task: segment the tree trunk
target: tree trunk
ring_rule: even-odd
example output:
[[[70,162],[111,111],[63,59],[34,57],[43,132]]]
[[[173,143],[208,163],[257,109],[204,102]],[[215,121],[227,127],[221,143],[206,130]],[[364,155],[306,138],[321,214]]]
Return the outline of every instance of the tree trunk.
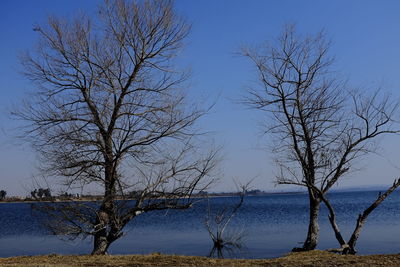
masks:
[[[311,196],[310,197],[310,209],[309,226],[308,230],[307,237],[303,245],[302,250],[312,250],[316,248],[318,242],[319,234],[319,225],[318,221],[320,205],[320,200],[316,199]]]
[[[105,227],[99,231],[94,235],[94,246],[91,254],[94,255],[103,255],[107,254],[107,251],[110,245],[116,240],[120,238],[123,234],[120,230],[122,229],[117,227],[116,226],[112,224],[108,226],[111,228],[108,232]]]
[[[106,166],[105,178],[105,188],[104,199],[102,204],[97,214],[96,223],[94,227],[95,232],[94,237],[94,242],[93,249],[91,255],[105,255],[109,246],[111,243],[108,237],[109,233],[107,229],[109,229],[110,223],[110,219],[114,213],[115,208],[113,202],[115,195],[115,189],[112,183],[110,182],[112,175],[108,166]]]
[[[94,246],[91,254],[94,255],[105,255],[110,244],[107,238],[107,233],[105,229],[104,229],[102,230],[101,230],[94,235]]]
[[[107,229],[110,225],[110,218],[112,218],[115,213],[114,199],[116,194],[115,191],[115,183],[113,167],[112,160],[112,153],[110,152],[108,154],[104,155],[105,159],[105,182],[104,187],[105,189],[103,202],[97,214],[95,229],[96,233],[94,235],[94,246],[91,255],[105,255],[110,244],[109,234]],[[111,146],[112,148],[110,139],[106,139],[106,148],[110,150]]]

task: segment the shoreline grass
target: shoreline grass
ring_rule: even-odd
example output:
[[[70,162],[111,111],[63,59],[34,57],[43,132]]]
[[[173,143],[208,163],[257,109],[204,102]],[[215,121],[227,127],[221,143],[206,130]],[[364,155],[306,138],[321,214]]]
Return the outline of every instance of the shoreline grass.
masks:
[[[218,259],[194,256],[165,255],[157,253],[146,255],[107,255],[101,256],[79,255],[58,255],[28,256],[22,256],[6,258],[0,258],[0,266],[5,266],[9,267],[13,266],[39,266],[54,267],[75,266],[79,267],[86,266],[174,266],[351,266],[400,266],[400,254],[380,255],[340,255],[324,251],[315,250],[315,251],[291,253],[285,256],[279,258],[263,259]]]

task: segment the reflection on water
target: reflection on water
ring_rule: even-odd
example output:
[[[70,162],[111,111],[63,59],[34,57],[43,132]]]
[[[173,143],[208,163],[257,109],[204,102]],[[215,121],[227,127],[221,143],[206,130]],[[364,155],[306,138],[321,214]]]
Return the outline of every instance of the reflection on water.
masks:
[[[277,257],[287,253],[305,239],[307,227],[307,195],[294,195],[276,195],[253,197],[247,197],[244,204],[232,221],[230,228],[234,230],[243,230],[245,235],[244,243],[247,249],[236,255],[223,255],[227,257],[256,258]],[[155,212],[141,215],[129,224],[125,230],[125,236],[111,245],[109,252],[113,254],[145,254],[155,252],[175,254],[207,256],[210,252],[210,240],[207,232],[203,226],[207,205],[206,201],[197,203],[192,209],[181,211]],[[90,239],[71,242],[64,242],[53,236],[48,235],[40,226],[31,213],[30,204],[22,203],[15,204],[0,204],[0,256],[4,257],[20,255],[32,255],[56,253],[61,254],[85,254],[90,253],[92,244]],[[395,192],[371,214],[362,230],[357,246],[359,254],[386,253],[398,253],[400,249],[400,196],[399,192]],[[344,236],[348,237],[354,227],[358,213],[370,204],[377,196],[378,192],[350,192],[334,193],[329,195],[336,210],[339,224]],[[321,229],[321,235],[318,249],[339,247],[327,219],[327,212],[323,208],[320,219]],[[213,207],[223,206],[231,202],[232,198],[211,198]]]

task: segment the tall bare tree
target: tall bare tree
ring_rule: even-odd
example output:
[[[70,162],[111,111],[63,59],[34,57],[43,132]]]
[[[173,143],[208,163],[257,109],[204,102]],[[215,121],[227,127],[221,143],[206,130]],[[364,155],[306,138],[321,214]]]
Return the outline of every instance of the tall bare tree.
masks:
[[[301,36],[296,34],[294,25],[288,25],[276,41],[258,48],[243,48],[243,55],[249,58],[256,68],[261,85],[260,89],[250,90],[246,103],[253,108],[267,112],[269,116],[267,131],[272,137],[272,149],[280,170],[276,180],[280,184],[298,185],[307,188],[309,200],[309,225],[306,239],[301,250],[313,250],[317,245],[319,233],[318,217],[322,198],[342,176],[350,171],[355,160],[369,152],[374,150],[374,142],[380,135],[398,132],[393,127],[393,116],[398,106],[388,96],[384,96],[378,91],[372,94],[348,90],[345,83],[338,79],[330,69],[334,59],[328,55],[329,45],[322,33],[312,36]]]
[[[50,17],[46,26],[34,27],[40,38],[37,50],[31,55],[27,53],[22,58],[24,73],[36,86],[34,93],[15,114],[26,123],[25,137],[40,155],[41,169],[51,179],[59,178],[67,188],[97,188],[102,190],[102,200],[98,205],[79,203],[65,203],[47,206],[46,210],[51,218],[47,225],[56,234],[67,235],[73,238],[80,236],[93,236],[94,242],[93,254],[105,254],[110,244],[122,236],[124,226],[140,213],[155,210],[188,208],[191,204],[191,196],[194,191],[203,189],[209,184],[211,171],[216,167],[217,153],[214,148],[207,152],[197,146],[198,136],[194,124],[206,111],[188,102],[185,90],[186,72],[174,68],[174,61],[181,48],[190,28],[185,20],[174,12],[172,1],[107,1],[99,10],[96,20],[82,15],[71,21]],[[132,196],[136,201],[123,201]]]

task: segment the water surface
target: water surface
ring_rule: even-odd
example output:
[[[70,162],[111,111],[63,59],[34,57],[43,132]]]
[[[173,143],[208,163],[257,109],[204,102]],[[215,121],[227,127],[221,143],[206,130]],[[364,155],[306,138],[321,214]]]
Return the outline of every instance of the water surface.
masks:
[[[250,258],[280,257],[296,246],[300,246],[306,235],[308,214],[308,207],[307,194],[276,194],[266,196],[251,196],[247,197],[241,209],[230,225],[231,231],[243,231],[245,235],[245,249],[234,255],[224,255],[229,257]],[[183,210],[158,211],[140,215],[127,225],[125,229],[125,236],[113,243],[108,251],[112,254],[145,254],[155,252],[173,254],[207,256],[212,248],[212,243],[203,224],[208,206],[207,201],[199,201],[189,210]],[[8,203],[0,205],[0,257],[5,257],[21,255],[34,255],[55,253],[60,254],[87,254],[91,252],[92,246],[92,239],[70,241],[66,242],[46,232],[31,211],[31,205],[27,203]],[[357,246],[358,254],[400,253],[400,192],[395,192],[384,201],[369,217],[361,233]],[[348,239],[354,228],[358,214],[376,199],[379,191],[364,191],[362,192],[336,192],[329,195],[337,214],[338,223],[345,238]],[[323,207],[320,218],[321,235],[318,249],[337,248],[338,244],[328,222],[326,209]],[[216,210],[234,204],[237,198],[233,197],[218,197],[210,199],[212,208]]]

